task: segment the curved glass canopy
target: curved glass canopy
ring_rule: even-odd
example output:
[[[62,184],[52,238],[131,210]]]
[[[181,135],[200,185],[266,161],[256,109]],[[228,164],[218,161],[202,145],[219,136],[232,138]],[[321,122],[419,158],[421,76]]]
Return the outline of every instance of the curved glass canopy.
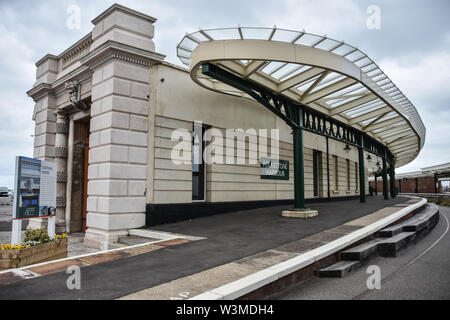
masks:
[[[201,65],[208,62],[215,64],[246,80],[250,80],[292,100],[301,103],[366,133],[389,148],[395,158],[396,168],[413,161],[424,145],[426,130],[416,109],[408,99],[372,60],[358,49],[343,42],[305,32],[273,28],[250,28],[238,27],[233,28],[202,30],[186,35],[177,47],[177,55],[184,64],[190,67],[191,77],[196,83],[208,89],[223,93],[252,99],[249,95],[235,88],[209,77],[201,72]]]

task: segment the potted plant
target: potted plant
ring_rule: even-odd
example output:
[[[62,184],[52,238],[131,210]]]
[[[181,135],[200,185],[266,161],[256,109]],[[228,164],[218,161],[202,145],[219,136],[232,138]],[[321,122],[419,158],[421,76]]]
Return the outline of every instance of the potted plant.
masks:
[[[0,245],[0,270],[5,269],[21,267],[27,265],[67,257],[67,239],[68,235],[64,233],[51,238],[48,234],[46,230],[38,229],[34,230],[26,230],[23,243],[19,245],[3,244]]]

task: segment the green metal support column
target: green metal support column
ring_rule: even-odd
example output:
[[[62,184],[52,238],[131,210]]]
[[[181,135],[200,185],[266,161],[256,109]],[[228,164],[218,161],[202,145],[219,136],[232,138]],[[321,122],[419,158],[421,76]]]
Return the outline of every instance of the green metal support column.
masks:
[[[302,111],[300,110],[298,111],[299,117],[299,122],[300,126],[297,128],[293,128],[293,134],[294,172],[294,209],[305,209],[304,186],[304,163],[303,140],[303,130],[302,125],[303,121],[302,116]]]
[[[396,198],[395,185],[395,165],[393,164],[391,164],[390,171],[390,194],[392,199]]]
[[[378,179],[377,181],[378,176],[379,175],[375,174],[375,195],[378,195]]]
[[[384,200],[389,200],[388,190],[387,173],[387,161],[385,155],[383,158],[383,170],[382,174],[383,184],[383,190]]]
[[[360,195],[360,203],[365,203],[366,201],[365,186],[365,176],[364,155],[364,143],[363,138],[361,135],[360,142],[360,146],[358,147],[359,161],[359,175]]]
[[[434,174],[434,184],[435,194],[439,193],[438,192],[438,181],[437,174]]]

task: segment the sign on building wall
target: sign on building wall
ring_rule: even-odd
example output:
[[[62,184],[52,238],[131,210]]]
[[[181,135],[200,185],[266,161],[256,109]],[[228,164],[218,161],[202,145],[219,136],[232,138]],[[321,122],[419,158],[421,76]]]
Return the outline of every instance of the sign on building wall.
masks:
[[[15,194],[13,216],[14,219],[22,219],[42,217],[54,216],[56,212],[56,180],[57,168],[56,163],[38,160],[19,156],[16,160],[15,189]]]
[[[260,162],[260,175],[261,179],[289,180],[289,161],[285,160],[273,159],[261,157]]]

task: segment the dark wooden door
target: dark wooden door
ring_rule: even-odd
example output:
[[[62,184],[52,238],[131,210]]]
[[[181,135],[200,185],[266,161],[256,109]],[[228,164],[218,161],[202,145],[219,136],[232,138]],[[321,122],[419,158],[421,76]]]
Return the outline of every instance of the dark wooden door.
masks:
[[[89,154],[89,125],[86,125],[84,133],[84,149],[83,172],[83,196],[82,219],[82,232],[85,232],[87,228],[86,226],[87,212],[87,201],[88,193],[87,195],[88,183],[88,176]]]

